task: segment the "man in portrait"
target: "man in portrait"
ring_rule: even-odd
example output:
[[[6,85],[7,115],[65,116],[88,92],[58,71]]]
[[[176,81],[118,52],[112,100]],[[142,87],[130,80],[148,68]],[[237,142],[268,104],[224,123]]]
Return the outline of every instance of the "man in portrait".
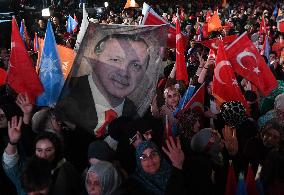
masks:
[[[107,25],[103,25],[90,23],[88,29],[77,54],[73,67],[69,75],[62,92],[61,97],[56,107],[57,117],[62,121],[67,121],[73,124],[78,128],[94,134],[97,137],[103,137],[106,133],[106,127],[111,121],[120,116],[136,117],[143,114],[149,106],[150,101],[154,93],[156,84],[161,68],[161,62],[164,44],[161,40],[165,38],[165,30],[164,26],[151,26],[147,27],[137,26]],[[158,39],[156,33],[160,34]]]

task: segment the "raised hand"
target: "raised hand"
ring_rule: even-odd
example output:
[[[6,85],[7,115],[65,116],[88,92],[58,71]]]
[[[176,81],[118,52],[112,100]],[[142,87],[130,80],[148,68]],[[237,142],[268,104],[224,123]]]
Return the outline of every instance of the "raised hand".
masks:
[[[18,94],[16,101],[16,103],[21,109],[24,115],[23,116],[23,121],[25,124],[29,124],[31,120],[32,115],[33,105],[30,101],[28,96],[26,92],[25,94]]]
[[[236,129],[230,126],[226,125],[225,126],[224,130],[223,128],[222,131],[225,144],[225,146],[227,149],[230,155],[235,155],[238,151],[238,141],[236,135]]]
[[[23,94],[18,94],[16,101],[16,103],[21,109],[24,114],[30,114],[32,112],[33,106],[29,99],[28,95],[27,94],[27,93]]]
[[[19,140],[21,136],[21,129],[22,121],[22,117],[19,117],[19,121],[17,116],[13,116],[11,120],[12,121],[8,121],[8,131],[9,139],[10,143],[14,144],[18,143]]]
[[[172,137],[168,137],[170,138],[166,140],[167,149],[164,147],[162,147],[162,149],[169,158],[171,161],[173,166],[179,169],[182,169],[183,163],[185,158],[184,153],[181,148],[180,140],[178,136],[177,141],[177,143],[176,144]]]

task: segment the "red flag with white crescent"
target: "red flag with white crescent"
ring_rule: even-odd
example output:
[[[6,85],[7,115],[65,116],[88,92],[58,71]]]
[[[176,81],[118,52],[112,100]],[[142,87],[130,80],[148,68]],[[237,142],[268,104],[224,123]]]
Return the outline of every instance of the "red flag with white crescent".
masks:
[[[241,101],[243,105],[247,107],[247,104],[245,99],[241,92],[236,78],[230,62],[227,58],[224,47],[223,42],[219,43],[216,59],[216,63],[214,71],[213,82],[213,86],[212,88],[213,94],[219,102],[236,101]]]
[[[185,54],[184,42],[183,37],[181,33],[180,27],[180,23],[178,19],[177,18],[176,27],[176,65],[175,63],[176,69],[176,80],[180,80],[185,82],[185,84],[188,84],[189,80],[188,79],[188,75],[186,65],[185,57],[184,52]]]
[[[34,102],[36,97],[40,95],[44,90],[40,80],[36,72],[31,58],[28,53],[26,49],[23,41],[20,34],[15,17],[12,20],[12,25],[11,46],[10,63],[7,78],[7,82],[11,88],[12,88],[18,93],[27,93],[31,101]]]
[[[255,46],[252,42],[248,37],[246,31],[226,48],[226,53],[229,61],[230,61],[233,68],[235,72],[250,81],[266,96],[274,89],[279,85],[276,79],[268,66],[260,54]]]

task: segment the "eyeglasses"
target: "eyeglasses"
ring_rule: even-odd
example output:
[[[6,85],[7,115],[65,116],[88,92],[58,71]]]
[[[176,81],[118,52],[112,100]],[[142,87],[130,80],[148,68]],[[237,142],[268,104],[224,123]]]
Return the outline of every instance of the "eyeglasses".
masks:
[[[145,161],[149,159],[152,159],[159,156],[159,155],[158,151],[154,150],[152,151],[151,151],[149,155],[145,154],[143,154],[140,156],[140,160]]]

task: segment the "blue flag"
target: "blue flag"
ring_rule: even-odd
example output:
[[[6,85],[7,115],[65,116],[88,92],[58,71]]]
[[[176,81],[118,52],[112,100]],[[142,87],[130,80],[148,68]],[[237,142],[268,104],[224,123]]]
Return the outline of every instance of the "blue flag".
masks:
[[[47,28],[45,36],[44,43],[42,51],[41,59],[39,67],[39,71],[40,79],[44,87],[44,93],[40,96],[38,97],[37,101],[37,105],[40,106],[48,106],[53,107],[56,103],[61,92],[61,90],[64,84],[64,79],[61,67],[61,62],[57,49],[54,35],[50,21],[48,21]]]
[[[75,19],[73,19],[69,14],[67,22],[67,32],[69,33],[73,32],[76,27],[78,24]]]
[[[273,12],[273,16],[276,17],[277,17],[278,13],[278,8],[276,4]]]
[[[266,57],[268,61],[269,66],[270,64],[269,56],[270,54],[270,45],[268,40],[268,36],[266,34],[265,39],[265,43],[264,54]]]
[[[240,173],[237,186],[236,195],[247,195],[246,184],[244,180],[244,176],[243,173]]]
[[[25,31],[24,33],[25,28],[24,21],[24,20],[21,20],[20,32],[22,39],[26,45]]]
[[[182,98],[181,98],[175,111],[174,112],[174,116],[176,116],[176,115],[179,111],[183,109],[186,104],[191,98],[194,92],[195,88],[195,86],[191,85],[190,84],[186,91]]]

